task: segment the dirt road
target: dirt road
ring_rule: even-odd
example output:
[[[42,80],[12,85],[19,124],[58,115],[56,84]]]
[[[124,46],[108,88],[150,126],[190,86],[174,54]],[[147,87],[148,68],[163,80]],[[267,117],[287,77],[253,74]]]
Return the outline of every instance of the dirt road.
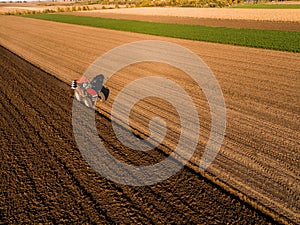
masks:
[[[1,120],[0,118],[1,167],[0,222],[9,224],[28,223],[95,223],[99,224],[118,223],[136,224],[171,223],[207,224],[216,223],[243,224],[262,224],[275,223],[271,219],[263,215],[186,167],[167,181],[156,185],[144,187],[131,187],[116,184],[98,175],[90,168],[82,157],[75,144],[71,123],[71,112],[72,100],[69,96],[69,86],[56,78],[38,69],[12,53],[1,47],[0,75]],[[103,140],[111,145],[117,154],[126,154],[126,149],[119,146],[115,138],[108,119],[97,115],[101,132],[99,134]],[[164,157],[160,149],[156,149],[154,156],[158,158]],[[149,163],[150,158],[145,157],[141,160]],[[85,109],[83,105],[83,115]]]

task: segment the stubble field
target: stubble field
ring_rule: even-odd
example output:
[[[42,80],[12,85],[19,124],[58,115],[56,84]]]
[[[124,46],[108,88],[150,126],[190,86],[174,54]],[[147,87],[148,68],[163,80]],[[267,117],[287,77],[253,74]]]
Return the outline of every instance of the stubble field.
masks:
[[[1,17],[0,36],[0,44],[54,75],[63,81],[68,82],[82,75],[86,68],[99,56],[119,45],[134,41],[152,39],[170,41],[189,48],[202,58],[212,70],[221,86],[227,106],[227,125],[226,136],[221,151],[215,161],[203,175],[237,196],[273,217],[278,221],[289,223],[299,223],[298,213],[299,209],[299,109],[299,85],[300,67],[299,54],[207,43],[166,38],[56,23],[16,17]],[[196,152],[188,166],[192,172],[191,179],[199,179],[195,172],[208,137],[210,126],[210,118],[206,101],[201,91],[195,91],[193,84],[182,72],[161,64],[142,63],[122,70],[107,84],[111,91],[111,96],[107,103],[97,106],[100,113],[109,118],[111,106],[116,95],[124,85],[137,78],[158,73],[176,81],[185,88],[195,101],[200,115],[202,132]],[[132,118],[141,134],[147,134],[147,118],[152,116],[151,104],[142,101]],[[69,175],[77,172],[70,187],[81,187],[81,180],[87,177],[76,169],[70,171],[63,156],[71,148],[75,149],[74,144],[67,146],[58,153],[48,151],[56,160],[62,162],[60,171],[68,171]],[[102,205],[99,201],[104,198],[83,189],[78,192],[89,193],[83,196],[88,196],[95,214],[105,220],[110,220],[103,216]],[[18,143],[17,139],[9,145],[5,142],[13,132],[3,128],[3,142],[7,148],[3,150],[8,160],[2,161],[21,160],[16,156],[10,155],[10,150],[14,149],[14,143]],[[167,204],[171,204],[170,208],[164,208],[165,212],[173,212],[171,208],[176,207],[180,210],[197,203],[195,197],[190,195],[183,197],[196,202],[175,204],[176,200],[160,199]],[[46,105],[57,99],[51,98],[53,91],[42,89],[42,93],[35,92],[36,100],[29,104],[28,108],[35,108],[33,102],[37,102],[40,97]],[[42,121],[32,124],[30,130],[44,129],[35,135],[47,135],[47,128],[39,128],[51,113],[47,111],[33,114],[40,116]],[[164,104],[156,110],[169,113],[161,114],[167,119],[174,114],[170,106]],[[54,137],[55,139],[67,134],[61,141],[69,143],[73,136],[67,130]],[[19,99],[6,90],[12,87],[3,85],[4,99]],[[40,189],[34,186],[28,193],[36,192],[37,198],[47,202]],[[34,177],[35,171],[30,175],[24,175],[30,177],[30,182],[46,182],[43,178]],[[149,198],[145,201],[151,205],[150,211],[162,204]],[[170,140],[175,139],[180,134],[176,130],[168,133]],[[40,87],[39,75],[33,78],[31,85]],[[61,93],[63,101],[60,107],[64,108],[71,104]],[[192,222],[199,222],[200,211],[198,209]],[[156,198],[160,195],[160,191],[149,188]],[[6,213],[4,218],[8,218],[12,211],[2,206]],[[14,164],[4,164],[5,170],[9,172]],[[19,167],[27,169],[30,162],[22,164],[22,159]],[[49,145],[50,139],[43,142],[46,150]],[[76,159],[85,164],[77,151]],[[188,188],[197,187],[197,184],[180,186]],[[169,153],[170,149],[164,147],[160,152]],[[22,114],[18,113],[18,118],[12,121],[21,121]],[[23,117],[32,116],[25,109]],[[140,157],[133,155],[132,159],[138,162]],[[109,133],[104,140],[109,140],[113,134]],[[21,192],[18,186],[12,195]],[[14,202],[8,194],[4,199]],[[31,98],[21,96],[26,103]],[[49,129],[50,134],[57,135],[56,131]],[[147,207],[141,217],[149,213]],[[222,222],[215,218],[210,218],[211,221]],[[5,106],[7,113],[13,110]],[[191,217],[189,213],[182,212],[187,217]],[[95,179],[104,179],[94,174]],[[116,211],[112,210],[110,216],[115,215]],[[165,222],[170,222],[171,217],[167,217]],[[23,126],[30,125],[28,120]],[[3,101],[8,106],[10,101]],[[60,123],[53,122],[53,127]],[[224,198],[219,196],[217,202]],[[112,144],[117,142],[112,138]],[[135,213],[128,212],[127,216]],[[87,181],[95,185],[94,181]],[[15,107],[21,104],[14,103]],[[19,195],[24,196],[25,191]],[[52,203],[47,203],[50,208]],[[26,27],[22,26],[26,21]],[[30,147],[24,149],[36,149]],[[240,223],[246,222],[240,219]]]

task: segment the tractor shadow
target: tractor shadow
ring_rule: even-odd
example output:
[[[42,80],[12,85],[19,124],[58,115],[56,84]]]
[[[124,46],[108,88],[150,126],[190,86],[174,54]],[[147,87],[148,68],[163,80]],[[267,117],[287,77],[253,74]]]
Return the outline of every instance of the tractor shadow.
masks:
[[[99,93],[99,97],[105,99],[102,99],[102,101],[106,101],[108,99],[110,91],[109,90],[109,89],[104,86],[103,85],[104,79],[104,75],[100,74],[93,78],[92,82],[91,80],[91,85],[93,89]],[[100,93],[103,93],[103,95],[101,94]]]

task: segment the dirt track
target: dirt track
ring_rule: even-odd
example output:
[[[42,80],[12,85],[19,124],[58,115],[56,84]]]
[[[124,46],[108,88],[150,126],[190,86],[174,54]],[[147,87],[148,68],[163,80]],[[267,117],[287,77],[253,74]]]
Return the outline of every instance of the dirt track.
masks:
[[[0,222],[12,224],[25,223],[125,223],[129,224],[176,223],[185,223],[193,224],[197,223],[262,224],[275,223],[273,221],[201,177],[191,170],[186,168],[165,182],[153,186],[143,187],[131,187],[115,184],[96,174],[86,163],[76,146],[73,135],[71,123],[71,110],[72,100],[69,96],[69,86],[50,75],[38,69],[1,47],[0,75],[1,121],[0,131],[1,137],[1,185]],[[115,139],[108,120],[104,117],[96,116],[101,130],[100,137],[112,146],[115,152],[126,154],[126,149],[120,147]],[[160,158],[164,156],[158,148],[152,157]],[[150,158],[143,158],[142,161],[149,162]],[[85,106],[82,110],[84,115]]]
[[[299,207],[299,140],[299,108],[298,104],[299,94],[299,54],[248,48],[156,37],[152,36],[55,23],[17,17],[1,17],[0,36],[0,43],[63,80],[68,82],[72,79],[82,75],[87,66],[100,55],[122,44],[133,41],[149,39],[157,39],[174,42],[190,49],[200,56],[209,66],[217,77],[223,91],[227,107],[227,128],[225,141],[220,153],[214,163],[207,172],[215,178],[216,182],[248,201],[260,209],[265,210],[286,222],[297,223]],[[180,77],[181,73],[160,65],[155,66],[143,64],[122,71],[117,78],[108,84],[112,91],[112,97],[107,104],[107,108],[101,107],[107,115],[114,96],[124,83],[131,79],[135,79],[142,74],[147,75],[158,73]],[[198,164],[199,156],[207,139],[207,135],[209,128],[209,118],[205,109],[205,102],[199,95],[195,94],[199,108],[199,114],[203,116],[203,135],[200,139],[198,155],[193,158],[190,168]],[[186,80],[182,81],[193,96],[194,86]],[[143,110],[138,112],[136,119],[140,118],[139,114],[148,115],[148,111]],[[26,20],[26,27],[23,26]]]
[[[91,16],[105,18],[125,19],[130,20],[137,20],[153,22],[159,22],[179,24],[188,24],[208,26],[222,27],[237,28],[249,28],[254,29],[275,30],[300,31],[300,22],[284,21],[261,21],[257,20],[235,19],[230,19],[208,18],[193,18],[185,16],[186,17],[170,16],[148,15],[143,15],[127,14],[123,11],[124,14],[117,12],[119,11],[114,11],[114,13],[108,13],[111,11],[105,11],[86,11],[67,13],[65,14],[69,14],[81,16]]]

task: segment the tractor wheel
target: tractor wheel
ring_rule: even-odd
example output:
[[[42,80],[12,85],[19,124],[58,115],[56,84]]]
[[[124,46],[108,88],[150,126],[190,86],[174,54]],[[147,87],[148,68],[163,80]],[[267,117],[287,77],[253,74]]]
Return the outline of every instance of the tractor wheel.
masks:
[[[103,92],[100,92],[98,95],[98,97],[101,102],[105,102],[106,100],[106,98]]]
[[[91,98],[85,97],[83,100],[84,103],[87,107],[92,108],[93,106],[93,104],[91,100],[89,99]]]
[[[81,101],[81,97],[80,93],[76,90],[75,92],[75,96],[76,100],[80,102]]]

